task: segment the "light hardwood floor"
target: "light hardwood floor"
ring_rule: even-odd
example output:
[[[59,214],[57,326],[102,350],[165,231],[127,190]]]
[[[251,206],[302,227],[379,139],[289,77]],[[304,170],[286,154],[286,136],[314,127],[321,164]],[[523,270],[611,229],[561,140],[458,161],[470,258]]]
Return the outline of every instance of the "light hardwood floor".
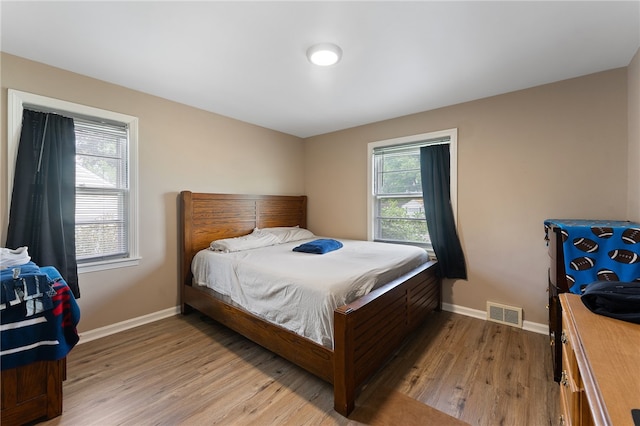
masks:
[[[332,386],[196,312],[186,316],[180,315],[77,346],[69,355],[62,416],[43,423],[49,425],[346,425],[357,423],[341,416],[333,410]],[[356,402],[356,408],[381,389],[405,395],[473,425],[540,425],[557,424],[559,391],[551,376],[551,360],[548,337],[514,328],[446,312],[431,314],[425,323],[363,389]]]

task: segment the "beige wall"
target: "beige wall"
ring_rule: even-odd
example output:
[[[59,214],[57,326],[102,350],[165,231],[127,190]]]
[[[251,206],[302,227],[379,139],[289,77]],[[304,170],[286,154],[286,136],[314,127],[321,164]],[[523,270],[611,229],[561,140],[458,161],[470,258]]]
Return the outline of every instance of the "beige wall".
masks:
[[[6,108],[8,88],[19,90],[136,116],[139,120],[140,249],[142,259],[139,266],[80,275],[81,296],[79,300],[82,316],[79,331],[86,331],[174,307],[178,304],[177,193],[182,190],[209,192],[261,193],[293,195],[303,194],[303,145],[299,138],[266,129],[65,71],[3,53],[1,65],[2,105],[2,144],[0,153],[2,242],[6,240],[7,206],[7,155]]]
[[[547,323],[546,294],[548,260],[542,222],[548,218],[627,219],[627,68],[622,68],[596,74],[328,134],[305,140],[305,180],[310,209],[309,226],[314,232],[339,237],[366,238],[367,142],[458,127],[458,228],[468,263],[469,279],[445,282],[444,302],[485,311],[487,300],[523,307],[525,320],[541,323]]]
[[[629,146],[628,165],[629,169],[628,178],[628,219],[633,221],[640,222],[640,50],[639,48],[628,67],[628,130]]]
[[[637,184],[640,137],[638,130],[638,54],[630,67],[597,74],[310,138],[304,141],[297,138],[2,53],[1,59],[2,113],[2,146],[0,150],[1,241],[6,237],[7,161],[6,118],[7,87],[136,116],[140,118],[140,168],[141,264],[136,267],[81,275],[82,332],[173,307],[177,304],[177,194],[180,190],[309,195],[309,228],[318,234],[354,238],[366,238],[367,142],[457,127],[459,131],[458,217],[459,230],[468,263],[469,281],[445,282],[445,302],[484,311],[486,299],[523,307],[526,321],[547,323],[545,287],[548,261],[543,236],[543,219],[551,217],[627,219],[626,215],[640,214],[634,204],[633,184]],[[627,161],[628,152],[637,159]]]

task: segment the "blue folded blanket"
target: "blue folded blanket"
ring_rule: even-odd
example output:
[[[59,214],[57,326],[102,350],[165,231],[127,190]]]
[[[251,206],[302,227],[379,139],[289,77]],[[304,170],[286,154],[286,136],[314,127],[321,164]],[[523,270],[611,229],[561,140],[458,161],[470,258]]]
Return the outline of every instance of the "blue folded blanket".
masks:
[[[344,246],[341,242],[331,239],[318,239],[313,241],[305,243],[292,249],[294,251],[307,253],[322,254],[342,248]]]

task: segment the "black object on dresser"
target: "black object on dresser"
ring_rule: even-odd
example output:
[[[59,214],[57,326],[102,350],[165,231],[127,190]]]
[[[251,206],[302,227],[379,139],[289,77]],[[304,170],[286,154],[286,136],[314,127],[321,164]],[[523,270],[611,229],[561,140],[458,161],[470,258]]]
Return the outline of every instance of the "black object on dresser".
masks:
[[[558,295],[569,291],[569,285],[567,281],[563,251],[562,229],[549,223],[546,234],[550,264],[548,276],[548,288],[549,330],[550,344],[551,348],[554,380],[559,383],[562,370],[562,351],[561,338],[562,326],[561,315],[562,311]]]

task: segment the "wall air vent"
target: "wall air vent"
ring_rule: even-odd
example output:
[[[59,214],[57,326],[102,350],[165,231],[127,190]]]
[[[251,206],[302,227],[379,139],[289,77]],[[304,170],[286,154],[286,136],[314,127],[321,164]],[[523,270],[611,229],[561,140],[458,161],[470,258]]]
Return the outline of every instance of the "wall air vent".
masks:
[[[487,301],[487,320],[497,322],[503,324],[522,328],[522,308],[509,306]]]

